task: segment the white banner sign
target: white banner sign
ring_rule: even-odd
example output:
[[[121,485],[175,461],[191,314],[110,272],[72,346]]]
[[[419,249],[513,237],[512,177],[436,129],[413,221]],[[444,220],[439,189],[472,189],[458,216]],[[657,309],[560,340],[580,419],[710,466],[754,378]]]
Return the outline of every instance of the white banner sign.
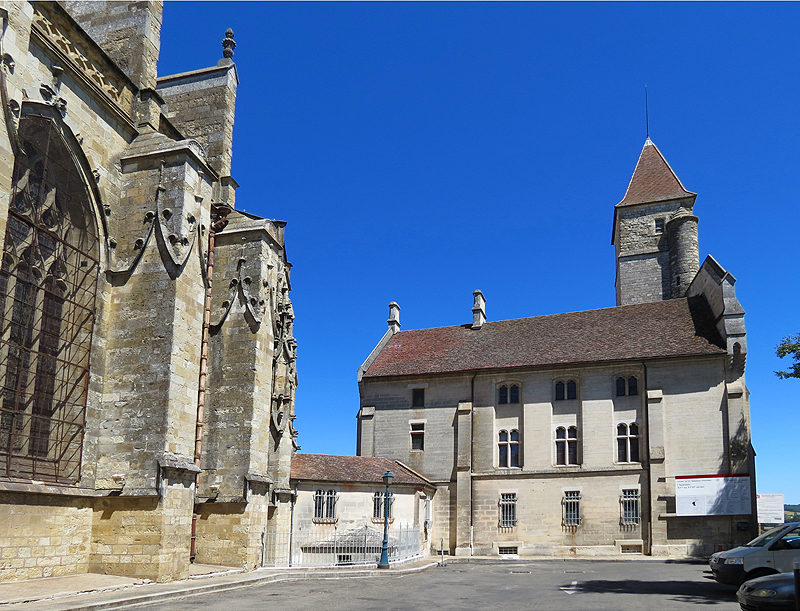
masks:
[[[725,515],[750,515],[752,511],[750,491],[750,479],[749,474],[733,474],[731,475],[684,476],[676,476],[676,514],[680,516]]]
[[[781,493],[775,493],[773,494],[757,494],[757,508],[758,522],[761,524],[784,524],[784,495]]]

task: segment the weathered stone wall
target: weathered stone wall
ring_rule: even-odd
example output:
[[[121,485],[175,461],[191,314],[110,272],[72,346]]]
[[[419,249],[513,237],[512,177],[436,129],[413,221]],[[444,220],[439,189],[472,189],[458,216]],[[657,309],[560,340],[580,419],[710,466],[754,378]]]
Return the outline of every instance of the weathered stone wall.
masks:
[[[33,494],[16,494],[0,493],[0,522],[3,526],[0,535],[0,582],[60,576],[86,572],[88,567],[91,544],[92,520],[92,499],[67,496],[44,496]]]
[[[155,88],[160,42],[160,33],[163,9],[163,0],[149,0],[102,2],[82,0],[66,0],[64,4],[67,10],[86,31],[103,49],[139,88]]]

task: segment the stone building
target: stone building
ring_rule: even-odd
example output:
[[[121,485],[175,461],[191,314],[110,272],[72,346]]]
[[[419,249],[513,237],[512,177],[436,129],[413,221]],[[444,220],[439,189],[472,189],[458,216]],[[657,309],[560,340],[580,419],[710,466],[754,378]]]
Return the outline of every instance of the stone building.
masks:
[[[0,550],[0,581],[92,571],[165,580],[187,577],[190,561],[254,568],[260,562],[263,532],[289,528],[289,470],[296,437],[294,429],[295,346],[283,223],[234,210],[235,182],[230,174],[237,71],[233,60],[233,32],[227,31],[218,65],[162,78],[157,77],[162,2],[34,2],[7,0],[0,9],[0,97],[0,232],[4,237],[0,284],[0,388]]]
[[[484,295],[475,290],[472,324],[401,332],[398,304],[390,304],[389,329],[359,370],[358,455],[398,459],[436,484],[432,542],[444,539],[446,552],[457,554],[610,555],[633,552],[664,556],[706,554],[747,540],[756,531],[754,466],[744,368],[746,350],[744,311],[735,297],[734,278],[710,256],[699,266],[694,193],[686,190],[654,144],[647,139],[624,198],[614,209],[613,238],[617,264],[617,307],[487,323]]]
[[[291,528],[294,551],[293,566],[307,565],[372,563],[380,553],[383,535],[386,490],[382,477],[387,471],[394,474],[389,493],[390,505],[389,531],[391,554],[390,560],[401,554],[395,548],[400,541],[407,547],[406,557],[429,550],[432,521],[432,500],[436,487],[402,463],[379,457],[349,456],[295,453],[292,460],[291,485],[295,497]],[[334,554],[329,542],[340,541],[338,554]],[[285,564],[279,559],[274,559],[276,564]]]

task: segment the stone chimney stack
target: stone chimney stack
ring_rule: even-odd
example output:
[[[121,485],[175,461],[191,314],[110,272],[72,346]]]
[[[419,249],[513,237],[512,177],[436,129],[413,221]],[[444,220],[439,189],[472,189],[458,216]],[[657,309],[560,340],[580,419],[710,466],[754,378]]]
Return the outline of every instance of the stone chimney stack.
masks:
[[[486,321],[485,306],[486,301],[482,291],[478,290],[473,291],[474,303],[472,310],[473,314],[473,320],[472,329],[480,329]]]
[[[389,305],[389,317],[388,321],[389,329],[392,333],[396,333],[400,331],[400,326],[399,316],[400,306],[395,302],[391,302]]]

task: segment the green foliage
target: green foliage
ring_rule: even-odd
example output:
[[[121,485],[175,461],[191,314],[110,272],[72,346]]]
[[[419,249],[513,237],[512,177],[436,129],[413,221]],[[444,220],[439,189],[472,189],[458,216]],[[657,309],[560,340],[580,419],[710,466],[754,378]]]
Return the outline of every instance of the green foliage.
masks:
[[[783,358],[791,355],[795,362],[790,366],[788,371],[779,371],[775,372],[778,377],[783,379],[790,378],[800,378],[800,334],[785,337],[776,348],[776,353],[778,357]]]
[[[784,506],[784,510],[788,512],[800,512],[800,505],[793,505],[785,504]]]

